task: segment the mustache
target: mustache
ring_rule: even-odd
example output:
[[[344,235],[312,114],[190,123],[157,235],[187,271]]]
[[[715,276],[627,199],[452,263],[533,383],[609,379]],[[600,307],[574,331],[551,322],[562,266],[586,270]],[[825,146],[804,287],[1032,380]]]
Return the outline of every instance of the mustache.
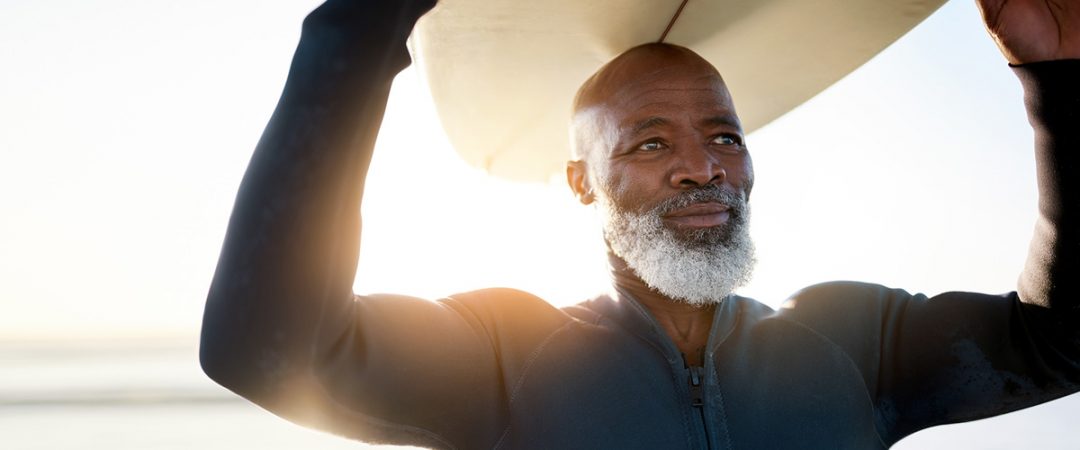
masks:
[[[728,207],[731,214],[737,216],[742,216],[746,208],[747,202],[746,195],[742,192],[730,188],[709,184],[680,192],[679,194],[658,204],[651,212],[659,216],[665,215],[677,210],[696,204],[713,202],[722,204]]]

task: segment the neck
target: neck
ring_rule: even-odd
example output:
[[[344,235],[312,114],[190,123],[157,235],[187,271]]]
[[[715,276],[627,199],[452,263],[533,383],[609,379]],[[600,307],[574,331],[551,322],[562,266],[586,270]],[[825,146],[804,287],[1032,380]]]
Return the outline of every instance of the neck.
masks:
[[[610,271],[615,286],[629,293],[647,309],[674,343],[690,365],[701,365],[712,322],[715,305],[701,306],[694,306],[678,300],[672,299],[652,289],[634,273],[624,260],[609,252]]]

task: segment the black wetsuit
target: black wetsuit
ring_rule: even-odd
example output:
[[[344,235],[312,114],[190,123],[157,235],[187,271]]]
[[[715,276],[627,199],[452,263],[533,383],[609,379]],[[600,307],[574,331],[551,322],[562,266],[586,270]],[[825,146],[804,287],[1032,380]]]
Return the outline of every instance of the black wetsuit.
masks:
[[[1080,59],[1019,66],[1035,131],[1040,193],[1040,218],[1018,294],[947,293],[930,298],[868,284],[841,282],[805,288],[778,312],[752,300],[732,296],[717,307],[702,368],[687,367],[670,339],[636,300],[621,292],[560,310],[525,292],[501,289],[472,292],[433,302],[391,295],[354,296],[351,291],[358,249],[359,207],[364,177],[393,75],[409,63],[403,41],[426,6],[405,1],[365,7],[332,1],[309,16],[284,95],[245,176],[207,305],[201,354],[205,370],[222,384],[286,418],[363,440],[462,449],[501,448],[571,449],[880,448],[927,426],[995,415],[1063,396],[1080,389],[1077,267],[1080,256],[1080,165]]]

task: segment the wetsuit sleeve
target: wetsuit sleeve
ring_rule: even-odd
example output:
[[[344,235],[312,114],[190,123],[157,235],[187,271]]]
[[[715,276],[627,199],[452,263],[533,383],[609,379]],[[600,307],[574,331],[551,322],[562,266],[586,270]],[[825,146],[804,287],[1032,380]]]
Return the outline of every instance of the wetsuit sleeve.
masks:
[[[362,440],[443,448],[482,448],[493,442],[500,380],[490,337],[468,307],[452,298],[436,302],[398,296],[355,296],[352,291],[359,249],[360,209],[364,180],[393,77],[411,62],[404,44],[416,20],[434,4],[434,0],[391,0],[379,2],[330,0],[307,16],[283,94],[259,142],[242,181],[205,308],[200,354],[202,366],[212,379],[270,411],[296,422]]]
[[[1080,268],[1080,76],[1080,59],[1027,64],[1014,68],[1024,88],[1029,121],[1034,130],[1039,203],[1037,220],[1026,264],[1015,293],[999,296],[952,292],[927,299],[916,296],[891,295],[885,316],[878,400],[883,421],[894,439],[933,425],[971,420],[1017,410],[1080,390]]]
[[[980,419],[1042,403],[1080,390],[1080,272],[1080,64],[1080,60],[1063,60],[1023,65],[1015,68],[1024,87],[1029,119],[1034,130],[1039,192],[1039,214],[1028,258],[1016,292],[1000,296],[954,291],[929,298],[875,285],[846,282],[829,283],[808,288],[793,296],[786,306],[785,315],[806,324],[840,346],[860,369],[877,414],[877,427],[883,441],[889,445],[918,430],[937,425]]]

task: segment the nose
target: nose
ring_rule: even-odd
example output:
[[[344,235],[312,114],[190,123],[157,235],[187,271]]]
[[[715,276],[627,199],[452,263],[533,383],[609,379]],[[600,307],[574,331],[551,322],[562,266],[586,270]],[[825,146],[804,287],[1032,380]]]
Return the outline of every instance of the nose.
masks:
[[[670,175],[670,184],[676,188],[690,188],[703,186],[709,184],[720,184],[726,180],[727,173],[718,156],[714,155],[708,148],[697,148],[687,149],[679,154],[675,166]]]

